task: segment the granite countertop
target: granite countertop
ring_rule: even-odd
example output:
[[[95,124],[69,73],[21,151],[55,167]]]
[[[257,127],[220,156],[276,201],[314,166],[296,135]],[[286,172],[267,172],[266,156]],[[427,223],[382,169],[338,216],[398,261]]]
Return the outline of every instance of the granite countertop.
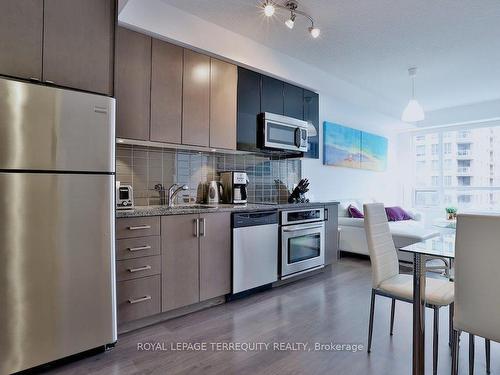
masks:
[[[217,212],[253,211],[280,209],[284,209],[301,208],[323,206],[326,204],[336,204],[339,202],[333,201],[326,201],[322,202],[315,202],[292,204],[271,204],[252,203],[235,205],[229,204],[205,205],[188,205],[188,204],[170,208],[166,206],[137,206],[131,210],[116,210],[116,218],[144,217],[149,216],[162,216],[188,214],[195,214]]]

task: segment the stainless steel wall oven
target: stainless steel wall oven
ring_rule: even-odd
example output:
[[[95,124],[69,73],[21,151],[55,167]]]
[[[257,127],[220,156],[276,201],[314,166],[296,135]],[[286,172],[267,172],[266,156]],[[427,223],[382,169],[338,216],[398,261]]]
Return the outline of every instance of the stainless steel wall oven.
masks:
[[[324,267],[325,261],[325,238],[324,207],[317,208],[297,209],[281,212],[280,240],[280,277],[283,279]]]

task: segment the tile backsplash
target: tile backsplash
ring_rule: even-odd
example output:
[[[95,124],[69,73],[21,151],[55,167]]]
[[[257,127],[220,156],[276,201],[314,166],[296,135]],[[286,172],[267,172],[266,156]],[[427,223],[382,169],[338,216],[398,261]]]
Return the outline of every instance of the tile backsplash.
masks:
[[[153,189],[156,184],[162,184],[167,188],[175,183],[188,185],[190,189],[178,195],[185,199],[195,200],[197,196],[198,185],[212,180],[219,180],[219,173],[223,171],[246,171],[250,181],[248,188],[248,202],[286,202],[288,195],[301,178],[301,162],[297,159],[279,159],[253,154],[231,154],[145,147],[128,145],[116,145],[116,179],[122,184],[133,185],[135,206],[154,205],[159,204],[159,193]]]

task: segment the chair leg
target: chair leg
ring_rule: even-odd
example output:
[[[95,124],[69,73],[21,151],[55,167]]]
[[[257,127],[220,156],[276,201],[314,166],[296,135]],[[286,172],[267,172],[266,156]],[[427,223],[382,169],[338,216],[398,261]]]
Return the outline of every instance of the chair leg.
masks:
[[[390,333],[391,337],[393,334],[394,321],[395,313],[395,302],[396,302],[395,298],[392,298],[391,311],[390,331]]]
[[[438,346],[439,324],[439,307],[435,307],[433,308],[434,312],[434,319],[433,340],[433,375],[437,375],[438,357]]]
[[[372,289],[371,300],[370,312],[369,323],[368,343],[368,345],[367,352],[370,353],[371,351],[372,336],[373,328],[374,313],[375,303],[375,298],[376,294],[374,289]]]
[[[452,349],[452,358],[451,375],[458,375],[459,354],[459,342],[460,332],[455,330],[453,330]]]
[[[453,336],[453,326],[454,308],[454,303],[451,303],[449,306],[449,344],[450,348],[452,346]]]
[[[491,351],[490,345],[490,341],[489,339],[485,339],[485,344],[486,362],[486,371],[489,375],[490,371]]]
[[[474,373],[474,353],[475,355],[474,335],[469,333],[469,375],[473,375]]]

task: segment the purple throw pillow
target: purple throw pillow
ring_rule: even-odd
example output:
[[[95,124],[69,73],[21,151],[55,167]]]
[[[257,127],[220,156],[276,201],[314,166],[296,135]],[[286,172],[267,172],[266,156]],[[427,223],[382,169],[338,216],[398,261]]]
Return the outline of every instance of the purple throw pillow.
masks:
[[[351,218],[364,218],[364,217],[363,213],[358,210],[355,206],[351,205],[349,205],[348,210],[348,212]]]
[[[400,207],[396,206],[394,207],[386,207],[385,209],[388,220],[389,221],[396,221],[411,220],[412,218],[409,214]]]

